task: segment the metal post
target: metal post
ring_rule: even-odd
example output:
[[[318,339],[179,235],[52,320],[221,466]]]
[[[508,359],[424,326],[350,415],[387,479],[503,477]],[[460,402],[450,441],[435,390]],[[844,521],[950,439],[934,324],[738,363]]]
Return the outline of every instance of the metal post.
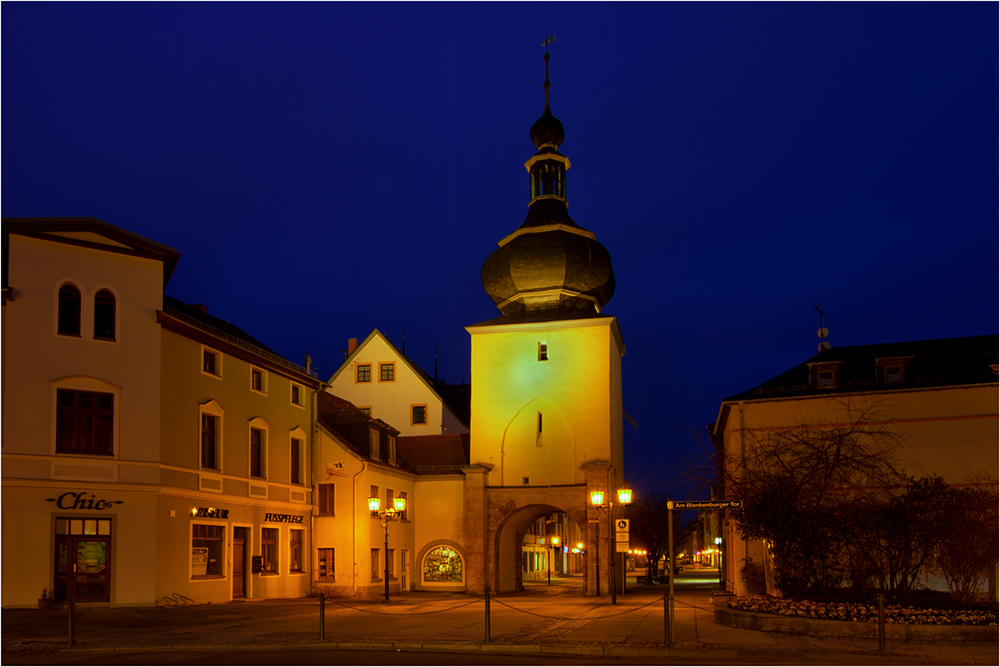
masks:
[[[491,641],[490,620],[490,594],[488,590],[485,593],[485,641],[487,642]]]
[[[320,641],[325,641],[325,594],[320,591],[319,602],[320,600],[319,621],[319,637]]]
[[[672,500],[668,500],[667,506],[668,510],[668,561],[667,565],[669,569],[669,605],[670,609],[669,644],[673,646],[674,640],[674,579],[675,565],[673,529],[673,510],[674,505]]]
[[[613,502],[609,500],[608,514],[609,520],[609,536],[610,568],[609,573],[610,577],[611,601],[613,605],[617,605],[617,587],[615,565],[615,542],[613,538],[615,534],[614,529]]]
[[[550,544],[548,547],[548,555],[547,559],[548,573],[547,571],[548,579],[548,585],[551,586],[551,567],[552,551],[552,547]]]
[[[389,565],[388,542],[388,520],[386,517],[383,521],[385,532],[384,571],[384,593],[385,601],[389,602]]]
[[[69,646],[73,646],[75,644],[74,629],[74,619],[75,607],[74,600],[71,596],[69,600],[68,615],[68,629],[69,633],[68,642]]]
[[[879,650],[884,652],[886,648],[885,633],[885,599],[883,594],[879,594],[877,597],[878,621]]]
[[[668,602],[668,594],[664,593],[663,599],[664,637],[664,643],[668,645],[672,644],[672,626]]]

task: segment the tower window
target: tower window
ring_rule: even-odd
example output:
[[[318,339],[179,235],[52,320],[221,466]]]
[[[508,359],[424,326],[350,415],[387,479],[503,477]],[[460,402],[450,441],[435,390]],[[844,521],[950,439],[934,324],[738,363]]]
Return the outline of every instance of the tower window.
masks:
[[[547,344],[545,343],[538,343],[538,361],[547,361],[548,357]]]
[[[97,339],[114,341],[116,338],[115,324],[116,314],[116,300],[113,294],[109,290],[101,289],[95,297],[94,314],[94,338]]]
[[[79,290],[71,284],[66,284],[59,289],[58,298],[58,312],[57,333],[61,335],[80,336],[80,330],[81,298]]]

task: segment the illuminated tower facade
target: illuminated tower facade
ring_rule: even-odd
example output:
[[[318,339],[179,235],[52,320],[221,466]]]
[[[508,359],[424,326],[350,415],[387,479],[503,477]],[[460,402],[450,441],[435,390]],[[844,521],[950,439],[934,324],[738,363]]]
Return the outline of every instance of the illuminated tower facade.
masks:
[[[590,490],[610,491],[621,485],[623,461],[621,358],[625,350],[616,318],[602,313],[614,293],[615,281],[610,255],[594,234],[579,225],[569,216],[566,192],[570,160],[558,150],[565,137],[563,125],[550,111],[548,57],[546,52],[545,107],[542,116],[531,126],[530,137],[538,151],[524,164],[529,174],[530,194],[528,214],[521,226],[498,242],[498,247],[486,260],[480,272],[484,288],[503,315],[467,328],[472,338],[472,399],[470,461],[473,470],[467,472],[468,536],[473,541],[482,534],[484,587],[499,592],[520,588],[520,540],[528,524],[552,512],[565,512],[574,518],[586,539],[587,564],[584,587],[588,595],[607,590],[596,557],[608,562],[608,536],[597,531],[598,513],[587,504]],[[477,563],[470,563],[470,591],[476,588]],[[474,511],[482,501],[482,513]]]

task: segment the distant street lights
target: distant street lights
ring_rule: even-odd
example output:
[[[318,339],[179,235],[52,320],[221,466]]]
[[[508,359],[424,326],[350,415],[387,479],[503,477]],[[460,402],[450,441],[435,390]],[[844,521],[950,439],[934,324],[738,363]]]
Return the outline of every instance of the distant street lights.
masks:
[[[394,507],[383,510],[380,509],[381,501],[379,497],[373,496],[368,499],[369,510],[381,519],[384,530],[384,544],[385,546],[384,557],[385,566],[384,571],[384,578],[385,586],[384,591],[385,601],[389,602],[389,584],[390,564],[388,546],[388,526],[389,522],[397,518],[405,511],[406,503],[406,499],[401,497],[393,498]]]
[[[591,493],[591,500],[592,506],[605,512],[608,516],[608,533],[610,557],[610,571],[612,604],[617,605],[617,587],[615,579],[615,552],[614,509],[615,505],[610,497],[605,505],[604,500],[604,491],[596,490]],[[632,493],[631,489],[623,488],[617,491],[619,502],[622,506],[630,504]]]
[[[553,549],[558,548],[560,541],[559,536],[552,536],[546,543],[546,538],[540,538],[540,543],[548,546],[548,555],[547,559],[548,571],[548,585],[551,586],[551,562],[553,555]]]

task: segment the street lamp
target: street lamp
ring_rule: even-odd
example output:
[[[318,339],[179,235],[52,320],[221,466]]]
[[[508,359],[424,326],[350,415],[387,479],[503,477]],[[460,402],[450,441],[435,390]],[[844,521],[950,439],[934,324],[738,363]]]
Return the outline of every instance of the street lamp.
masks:
[[[592,506],[605,512],[608,516],[608,527],[610,559],[610,569],[612,604],[617,605],[617,588],[615,578],[615,543],[613,538],[614,532],[614,509],[615,505],[609,496],[608,502],[604,504],[604,492],[599,490],[591,491],[591,500]],[[630,505],[632,493],[631,489],[623,488],[617,491],[619,501],[619,505]]]
[[[384,556],[385,565],[384,572],[385,589],[384,591],[385,601],[389,602],[389,569],[388,538],[388,526],[389,522],[402,515],[405,510],[406,504],[406,498],[398,497],[393,499],[393,507],[384,510],[380,510],[381,500],[379,497],[373,496],[368,498],[368,506],[373,515],[377,515],[381,519],[384,530],[384,543],[385,547]]]
[[[548,549],[547,566],[548,585],[551,586],[551,562],[553,555],[553,549],[559,547],[559,536],[552,536],[548,541],[547,545]],[[547,541],[544,537],[539,539],[539,543],[545,546]]]

